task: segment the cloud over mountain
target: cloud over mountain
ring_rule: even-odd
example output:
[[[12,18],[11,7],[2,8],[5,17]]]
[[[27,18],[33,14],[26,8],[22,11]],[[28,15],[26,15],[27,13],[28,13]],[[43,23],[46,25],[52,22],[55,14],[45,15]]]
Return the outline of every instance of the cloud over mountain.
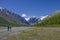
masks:
[[[25,17],[26,17],[26,14],[24,13],[20,16]]]

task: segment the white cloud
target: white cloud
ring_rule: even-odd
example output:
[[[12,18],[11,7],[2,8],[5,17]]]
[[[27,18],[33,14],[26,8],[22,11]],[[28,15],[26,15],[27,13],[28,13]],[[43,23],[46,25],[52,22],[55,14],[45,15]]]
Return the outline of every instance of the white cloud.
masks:
[[[48,16],[48,15],[44,16],[41,16],[40,20],[41,19],[42,20]]]
[[[27,15],[24,13],[23,12],[22,17],[25,17]]]

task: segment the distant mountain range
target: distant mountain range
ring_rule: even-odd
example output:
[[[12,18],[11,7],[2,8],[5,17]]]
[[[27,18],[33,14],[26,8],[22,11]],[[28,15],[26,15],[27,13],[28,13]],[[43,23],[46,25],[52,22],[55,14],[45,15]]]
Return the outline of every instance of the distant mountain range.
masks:
[[[30,24],[24,19],[26,18],[21,17],[21,16],[16,14],[16,13],[10,11],[5,8],[0,8],[0,25],[14,25],[12,26],[17,25],[23,25]]]
[[[33,16],[29,18],[28,22],[30,25],[34,25],[36,22],[40,22],[41,19],[37,17]]]
[[[0,7],[0,25],[13,25],[11,26],[18,25],[33,25],[37,22],[40,21],[40,18],[34,17],[33,16],[29,18],[28,22],[24,17],[22,17],[19,15],[15,13],[10,11],[5,8]]]

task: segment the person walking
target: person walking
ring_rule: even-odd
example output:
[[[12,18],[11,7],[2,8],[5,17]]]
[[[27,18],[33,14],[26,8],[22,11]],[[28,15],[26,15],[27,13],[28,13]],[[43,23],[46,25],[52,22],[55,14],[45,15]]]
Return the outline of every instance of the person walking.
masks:
[[[11,31],[11,26],[7,26],[8,28],[7,27],[8,31]]]
[[[9,26],[7,26],[8,32],[9,30]]]
[[[11,30],[11,26],[9,26],[10,32]]]

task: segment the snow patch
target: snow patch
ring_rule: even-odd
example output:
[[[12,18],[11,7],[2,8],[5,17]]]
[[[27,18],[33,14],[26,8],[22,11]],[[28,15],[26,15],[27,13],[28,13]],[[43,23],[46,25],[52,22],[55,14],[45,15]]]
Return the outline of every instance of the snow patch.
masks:
[[[40,20],[41,19],[42,20],[48,16],[48,15],[44,16],[41,16]]]
[[[27,22],[30,18],[25,18]]]

